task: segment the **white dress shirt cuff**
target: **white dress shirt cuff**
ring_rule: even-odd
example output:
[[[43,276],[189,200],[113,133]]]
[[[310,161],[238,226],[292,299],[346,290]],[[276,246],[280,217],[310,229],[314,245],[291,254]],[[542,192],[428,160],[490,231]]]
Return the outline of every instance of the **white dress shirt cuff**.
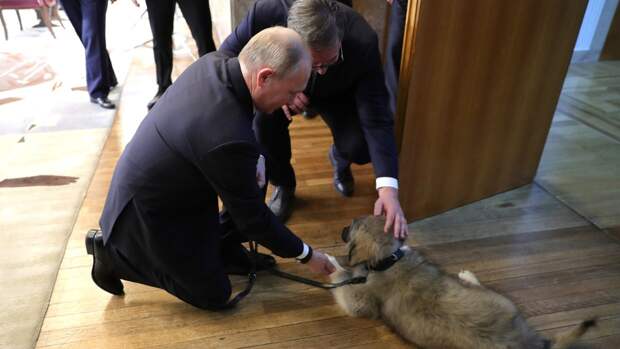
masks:
[[[301,254],[296,257],[296,259],[301,260],[305,258],[308,255],[309,251],[309,246],[307,244],[303,243],[303,250]]]
[[[391,187],[397,189],[398,189],[398,181],[396,178],[388,177],[379,177],[377,178],[376,179],[376,189],[378,189],[382,187]]]

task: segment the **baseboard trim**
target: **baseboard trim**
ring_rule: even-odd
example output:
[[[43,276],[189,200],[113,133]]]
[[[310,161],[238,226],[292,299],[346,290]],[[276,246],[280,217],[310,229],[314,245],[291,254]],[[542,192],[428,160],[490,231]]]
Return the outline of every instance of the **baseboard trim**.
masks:
[[[571,63],[596,62],[599,60],[599,59],[601,52],[600,50],[577,50],[579,51],[574,51],[571,59]]]

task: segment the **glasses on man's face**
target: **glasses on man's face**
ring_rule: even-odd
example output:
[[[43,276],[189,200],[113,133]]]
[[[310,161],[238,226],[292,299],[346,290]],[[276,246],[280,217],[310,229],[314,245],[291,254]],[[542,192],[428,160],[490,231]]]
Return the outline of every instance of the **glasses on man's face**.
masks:
[[[313,65],[312,68],[314,71],[325,70],[326,70],[331,67],[341,63],[344,61],[344,58],[342,46],[341,44],[340,48],[338,56],[337,56],[330,62],[318,65]]]

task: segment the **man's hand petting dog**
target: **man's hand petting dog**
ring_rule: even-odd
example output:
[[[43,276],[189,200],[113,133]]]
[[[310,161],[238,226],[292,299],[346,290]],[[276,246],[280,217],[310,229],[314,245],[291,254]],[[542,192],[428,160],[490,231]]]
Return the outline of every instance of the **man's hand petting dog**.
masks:
[[[311,271],[315,273],[320,274],[328,275],[332,273],[336,270],[335,266],[330,262],[327,256],[323,253],[315,250],[311,258],[307,264]]]
[[[384,232],[388,234],[393,227],[393,234],[395,239],[405,239],[408,235],[408,227],[406,219],[398,199],[398,190],[391,187],[382,187],[378,189],[379,197],[375,203],[374,208],[374,215],[377,216],[385,214],[386,220],[384,228]]]
[[[303,93],[301,92],[296,94],[292,104],[281,106],[288,120],[292,120],[292,116],[301,113],[305,111],[309,103],[309,98]]]

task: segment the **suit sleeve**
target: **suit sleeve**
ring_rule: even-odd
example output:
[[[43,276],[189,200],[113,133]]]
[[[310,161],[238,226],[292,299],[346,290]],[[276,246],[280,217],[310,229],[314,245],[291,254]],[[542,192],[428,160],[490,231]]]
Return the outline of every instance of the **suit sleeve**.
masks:
[[[257,150],[252,144],[244,142],[234,142],[222,145],[208,152],[200,162],[201,170],[221,199],[229,212],[236,226],[242,234],[268,248],[278,256],[286,258],[296,257],[303,252],[303,241],[281,223],[277,219],[264,203],[264,196],[256,182],[256,163],[259,155]]]
[[[378,43],[375,36],[366,51],[364,59],[360,58],[366,69],[356,87],[355,98],[362,128],[368,144],[370,154],[376,177],[387,177],[398,178],[398,165],[393,116],[388,108],[388,95],[385,83],[381,60],[379,54]]]

